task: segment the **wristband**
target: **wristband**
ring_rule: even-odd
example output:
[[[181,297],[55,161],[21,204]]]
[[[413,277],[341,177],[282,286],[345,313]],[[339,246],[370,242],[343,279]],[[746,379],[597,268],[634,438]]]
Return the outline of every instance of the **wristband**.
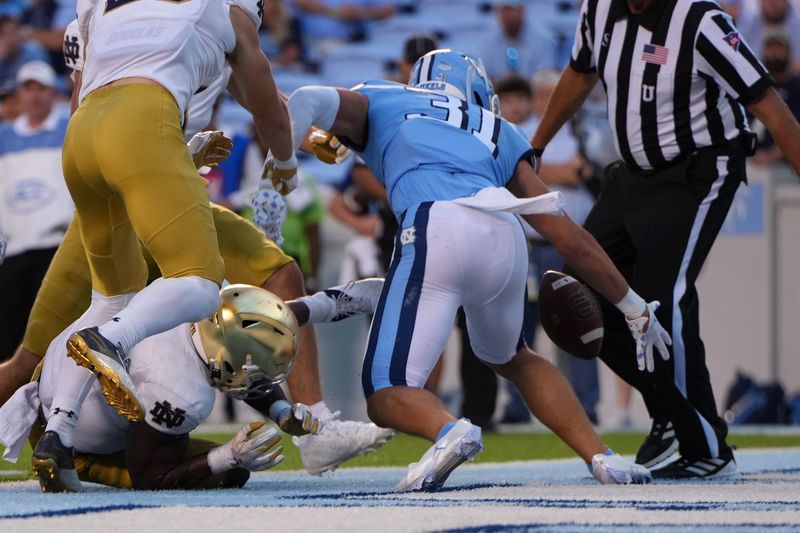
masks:
[[[281,417],[288,411],[292,408],[291,404],[285,400],[277,400],[270,406],[269,411],[269,417],[273,422],[278,423]]]
[[[630,288],[629,288],[624,297],[614,305],[627,317],[632,318],[640,317],[645,312],[646,306],[645,300]]]
[[[233,469],[236,463],[231,447],[228,445],[222,445],[210,450],[207,454],[207,462],[212,473],[214,475]]]
[[[292,153],[291,157],[285,161],[279,159],[273,156],[274,168],[284,170],[289,169],[296,169],[298,165],[297,159],[294,153]]]

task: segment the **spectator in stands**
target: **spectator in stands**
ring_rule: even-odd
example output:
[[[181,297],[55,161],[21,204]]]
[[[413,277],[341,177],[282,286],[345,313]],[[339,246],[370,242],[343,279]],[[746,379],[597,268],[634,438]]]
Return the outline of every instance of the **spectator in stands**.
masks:
[[[300,18],[303,35],[306,40],[306,44],[323,57],[333,48],[344,43],[363,38],[365,31],[364,22],[383,19],[393,16],[396,10],[395,3],[390,0],[292,0]]]
[[[28,5],[20,20],[22,25],[22,31],[25,38],[38,43],[48,51],[51,65],[59,75],[66,73],[66,67],[64,63],[62,51],[65,29],[75,17],[77,0],[31,0]]]
[[[262,17],[262,25],[259,31],[259,36],[262,49],[269,59],[273,68],[302,68],[304,59],[299,20],[293,16],[281,0],[266,0]]]
[[[541,68],[556,68],[556,52],[557,42],[551,31],[545,26],[532,23],[530,19],[526,19],[524,2],[520,0],[494,0],[493,4],[497,22],[497,26],[490,31],[487,37],[479,48],[479,56],[482,60],[490,77],[494,79],[513,73],[527,79]]]
[[[33,41],[26,41],[21,30],[19,20],[9,15],[0,15],[0,85],[13,85],[18,71],[22,65],[34,61],[49,62],[47,51],[38,43]]]
[[[567,199],[566,209],[571,218],[581,225],[595,200],[584,185],[582,179],[583,161],[580,155],[578,139],[569,128],[563,128],[549,144],[538,172],[539,176],[551,189],[561,191]],[[531,136],[537,127],[548,100],[559,78],[559,73],[552,69],[542,69],[532,77],[533,90],[524,79],[514,76],[501,79],[496,84],[495,89],[500,99],[501,113],[511,122],[517,124],[526,137]],[[587,361],[559,353],[560,364],[571,383],[582,405],[593,423],[597,423],[596,407],[599,400],[599,385],[596,361]],[[535,285],[548,269],[563,270],[564,262],[553,245],[527,227],[530,246],[530,262],[531,284]],[[534,299],[527,309],[525,334],[528,345],[533,346],[539,321],[538,304]],[[506,410],[505,420],[510,422],[528,420],[523,413],[527,410],[516,392],[512,390],[512,400]]]
[[[22,338],[30,310],[42,279],[72,217],[73,205],[62,174],[61,163],[62,146],[69,115],[56,107],[57,94],[54,88],[56,76],[52,68],[45,62],[37,61],[22,65],[17,76],[19,106],[22,114],[15,121],[0,126],[0,167],[4,170],[0,176],[0,225],[8,238],[6,260],[0,267],[0,309],[5,309],[3,325],[0,329],[0,358],[6,358],[14,352]]]
[[[788,0],[760,0],[760,3],[746,3],[742,6],[740,15],[737,24],[740,33],[760,57],[764,57],[765,37],[772,30],[784,31],[790,42],[790,48],[794,54],[789,60],[795,73],[800,73],[800,16],[790,4]]]
[[[776,89],[795,117],[800,120],[800,75],[792,71],[790,63],[791,51],[791,45],[788,36],[780,30],[773,30],[765,35],[764,42],[764,52],[762,58],[764,64],[774,81]],[[770,132],[759,123],[757,128],[756,123],[753,127],[759,130],[759,144],[758,149],[752,160],[754,164],[765,165],[785,160],[781,149],[776,145]]]
[[[396,81],[403,83],[408,83],[412,68],[416,61],[425,54],[438,48],[436,37],[428,34],[416,34],[407,38],[404,43],[402,56],[397,63],[398,78]]]

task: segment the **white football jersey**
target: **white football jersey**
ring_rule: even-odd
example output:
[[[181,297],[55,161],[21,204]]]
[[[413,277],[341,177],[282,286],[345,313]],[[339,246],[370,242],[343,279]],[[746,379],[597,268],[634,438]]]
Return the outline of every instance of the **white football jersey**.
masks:
[[[146,338],[130,351],[131,362],[129,373],[144,402],[145,422],[160,432],[177,435],[188,433],[196,428],[212,411],[215,399],[215,391],[210,384],[205,363],[195,348],[188,325],[184,324],[166,332]],[[82,406],[75,434],[75,450],[89,453],[113,453],[125,448],[129,423],[109,407],[96,382]],[[77,321],[52,342],[47,352],[40,382],[39,393],[45,417],[49,416],[61,364],[75,364],[66,355],[66,340],[71,333],[82,327]]]
[[[260,23],[262,0],[82,0],[78,3],[78,27],[87,44],[80,101],[96,89],[123,78],[140,77],[154,80],[167,89],[175,98],[182,113],[186,110],[189,100],[194,93],[211,84],[222,74],[226,54],[232,52],[237,41],[230,19],[231,5],[244,10],[258,27]]]

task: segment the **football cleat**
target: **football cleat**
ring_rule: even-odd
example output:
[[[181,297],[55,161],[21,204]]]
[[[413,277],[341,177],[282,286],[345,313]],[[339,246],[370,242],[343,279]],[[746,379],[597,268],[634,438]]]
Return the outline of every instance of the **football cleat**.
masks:
[[[652,468],[669,458],[679,448],[679,443],[676,437],[673,425],[671,421],[664,419],[654,419],[651,428],[650,432],[641,446],[636,455],[635,462],[647,468]]]
[[[301,461],[308,472],[313,475],[320,475],[326,472],[335,470],[339,465],[354,457],[366,454],[376,450],[394,436],[394,432],[389,429],[379,427],[375,424],[356,421],[346,421],[338,420],[340,412],[336,411],[327,419],[321,420],[322,425],[318,434],[311,434],[298,437],[293,437],[292,441],[300,449]]]
[[[96,376],[101,387],[101,391],[108,404],[121,416],[132,422],[141,421],[145,414],[141,397],[127,371],[129,360],[122,350],[100,334],[97,326],[78,331],[70,336],[67,342],[67,353],[78,365],[86,368]]]
[[[359,314],[371,314],[377,306],[384,283],[384,278],[367,278],[356,281],[352,281],[343,286],[334,287],[323,292],[334,301],[335,307],[334,315],[328,321],[335,322]]]
[[[52,431],[45,431],[39,440],[32,454],[32,468],[39,481],[42,492],[56,493],[63,492],[80,492],[82,487],[76,471],[73,459],[73,449],[64,446],[56,432]]]
[[[441,489],[453,470],[467,460],[473,460],[483,449],[481,434],[481,428],[462,418],[441,438],[430,447],[418,462],[410,464],[405,478],[394,487],[396,491],[412,491],[416,490],[433,491]]]
[[[591,469],[593,477],[602,484],[643,484],[650,483],[652,478],[650,472],[643,466],[627,461],[617,454],[613,453],[609,455],[605,454],[595,454],[592,459]]]
[[[653,479],[707,479],[727,477],[733,476],[737,474],[737,466],[732,454],[728,457],[724,457],[697,459],[689,459],[684,457],[680,457],[675,461],[661,468],[652,471]]]

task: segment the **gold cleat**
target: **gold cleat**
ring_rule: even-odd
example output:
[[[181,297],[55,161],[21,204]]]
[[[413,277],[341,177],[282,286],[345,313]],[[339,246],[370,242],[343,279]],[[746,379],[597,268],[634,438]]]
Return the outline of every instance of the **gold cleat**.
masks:
[[[145,415],[142,400],[126,369],[127,358],[122,351],[100,334],[97,327],[82,329],[70,336],[67,342],[67,353],[80,366],[86,368],[96,376],[101,387],[101,391],[108,404],[121,416],[132,422],[141,421]]]
[[[81,485],[74,464],[72,456],[72,448],[65,447],[56,433],[52,431],[45,431],[34,449],[32,457],[32,468],[39,481],[42,492],[51,493],[76,492],[81,491]]]

